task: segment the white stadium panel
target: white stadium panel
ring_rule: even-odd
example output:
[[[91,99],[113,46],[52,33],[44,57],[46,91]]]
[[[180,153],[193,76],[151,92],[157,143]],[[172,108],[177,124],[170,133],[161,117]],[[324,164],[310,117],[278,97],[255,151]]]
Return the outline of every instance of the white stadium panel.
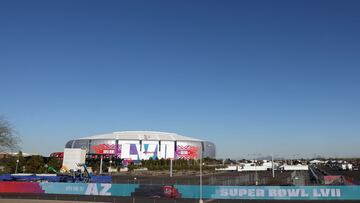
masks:
[[[121,146],[121,151],[120,158],[125,159],[129,159],[130,157],[130,144],[128,143],[122,143],[118,145]]]
[[[173,141],[161,141],[160,147],[159,150],[159,158],[170,159],[174,159],[175,157],[175,142]]]
[[[120,154],[120,158],[130,160],[140,160],[140,141],[136,140],[119,140],[118,143],[119,148],[121,149]]]
[[[140,154],[140,159],[142,159],[146,160],[151,158],[154,159],[158,158],[158,147],[159,141],[149,141],[143,140],[142,143]]]

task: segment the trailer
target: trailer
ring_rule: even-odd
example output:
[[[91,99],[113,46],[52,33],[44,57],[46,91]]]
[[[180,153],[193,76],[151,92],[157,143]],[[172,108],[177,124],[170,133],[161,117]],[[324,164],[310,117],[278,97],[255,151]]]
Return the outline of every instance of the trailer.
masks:
[[[307,165],[300,165],[302,164],[294,165],[285,165],[287,164],[280,166],[280,169],[286,171],[307,171],[309,170],[309,166]]]

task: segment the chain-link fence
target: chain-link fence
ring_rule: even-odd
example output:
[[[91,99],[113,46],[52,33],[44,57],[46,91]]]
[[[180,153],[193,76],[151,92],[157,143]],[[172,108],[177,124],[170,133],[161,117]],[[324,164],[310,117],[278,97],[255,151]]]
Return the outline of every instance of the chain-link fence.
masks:
[[[204,174],[202,178],[203,180],[203,185],[226,185],[230,186],[251,185],[311,185],[310,177],[308,171],[296,171],[295,173],[292,171],[275,171],[275,177],[272,176],[272,171],[260,171],[256,172],[251,171],[247,172],[231,172],[208,174]],[[152,176],[150,175],[144,176],[140,174],[136,175],[133,174],[129,175],[114,175],[112,179],[114,183],[133,184],[147,184],[154,185],[152,184],[167,185],[199,185],[200,181],[199,174],[195,174],[189,175],[185,175],[172,177],[166,176]]]

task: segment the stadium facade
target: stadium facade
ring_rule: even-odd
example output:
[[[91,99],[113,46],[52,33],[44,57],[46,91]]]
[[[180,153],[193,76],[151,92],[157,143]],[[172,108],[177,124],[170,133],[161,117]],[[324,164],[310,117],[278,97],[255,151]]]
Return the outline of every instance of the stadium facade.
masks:
[[[82,148],[86,149],[88,155],[102,155],[113,156],[127,160],[144,160],[152,158],[153,159],[196,159],[200,158],[202,150],[202,156],[205,157],[215,158],[216,151],[214,143],[207,141],[201,140],[172,133],[148,131],[124,131],[120,132],[115,132],[107,134],[104,134],[81,138],[67,142],[65,148]]]

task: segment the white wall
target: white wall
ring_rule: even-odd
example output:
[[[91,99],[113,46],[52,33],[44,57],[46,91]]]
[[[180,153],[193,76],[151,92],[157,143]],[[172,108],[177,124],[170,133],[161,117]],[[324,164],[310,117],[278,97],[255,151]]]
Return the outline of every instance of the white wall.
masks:
[[[85,164],[86,149],[69,148],[65,148],[64,151],[63,163],[63,167],[64,167],[69,170],[75,170],[75,171],[79,169],[83,170],[83,167],[78,167],[78,164]]]

